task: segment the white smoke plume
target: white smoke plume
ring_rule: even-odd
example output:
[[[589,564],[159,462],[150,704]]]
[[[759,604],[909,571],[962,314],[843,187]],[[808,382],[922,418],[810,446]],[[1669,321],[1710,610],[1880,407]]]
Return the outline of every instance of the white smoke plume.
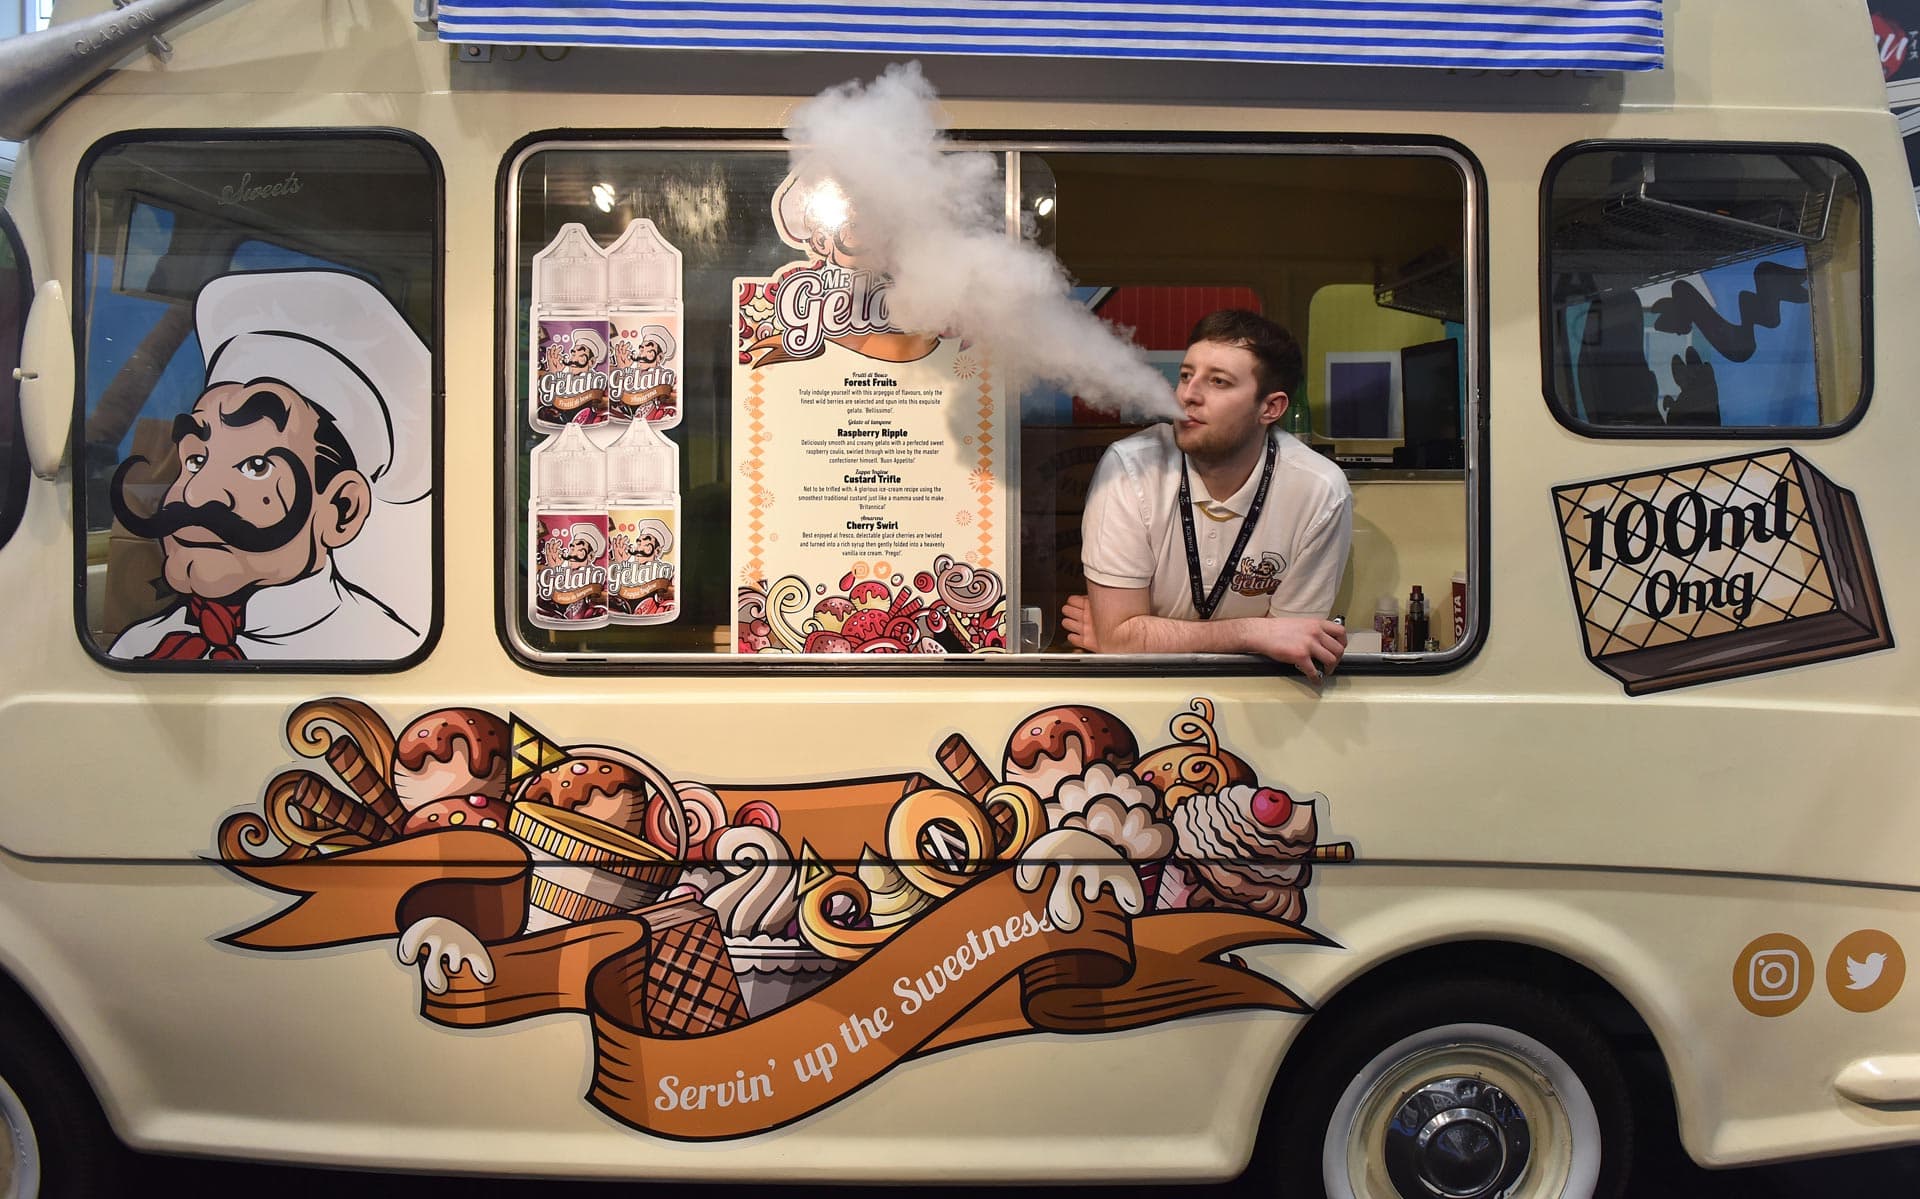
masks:
[[[944,332],[984,344],[1004,379],[1053,383],[1127,419],[1143,421],[1177,414],[1167,378],[1146,363],[1143,352],[1069,295],[1070,282],[1061,264],[1044,248],[1007,237],[1004,192],[994,154],[957,150],[944,133],[936,96],[916,63],[893,65],[869,85],[850,82],[828,90],[795,110],[787,131],[792,166],[801,181],[832,180],[845,195],[864,263],[891,275],[890,313],[897,328]]]

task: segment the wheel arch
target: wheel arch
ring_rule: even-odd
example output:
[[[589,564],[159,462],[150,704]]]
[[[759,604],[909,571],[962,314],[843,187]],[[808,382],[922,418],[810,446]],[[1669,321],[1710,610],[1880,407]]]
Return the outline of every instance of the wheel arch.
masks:
[[[126,1144],[125,1122],[100,1062],[112,1053],[78,1035],[77,1029],[91,1028],[105,1030],[100,1011],[87,996],[86,988],[67,973],[65,963],[30,925],[14,918],[15,914],[0,905],[0,1019],[27,1021],[30,1033],[40,1035],[66,1057],[105,1116],[116,1137]],[[56,1002],[56,996],[71,996],[71,1003]],[[118,1060],[132,1060],[125,1053]]]
[[[1482,921],[1469,932],[1431,932],[1387,955],[1373,959],[1316,996],[1315,1011],[1288,1045],[1274,1078],[1263,1125],[1275,1117],[1274,1104],[1308,1080],[1295,1080],[1294,1072],[1320,1042],[1333,1036],[1342,1021],[1414,982],[1474,978],[1537,989],[1565,1001],[1594,1025],[1612,1048],[1632,1088],[1635,1106],[1658,1105],[1649,1110],[1669,1127],[1685,1133],[1686,1078],[1674,1069],[1679,1020],[1676,997],[1650,999],[1652,988],[1634,988],[1624,977],[1656,978],[1651,964],[1577,957],[1547,939],[1510,930],[1493,931]]]

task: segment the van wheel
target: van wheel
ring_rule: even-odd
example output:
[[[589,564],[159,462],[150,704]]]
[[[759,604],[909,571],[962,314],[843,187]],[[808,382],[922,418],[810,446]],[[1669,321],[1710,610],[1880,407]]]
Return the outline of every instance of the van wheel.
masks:
[[[124,1151],[113,1134],[80,1070],[43,1017],[0,986],[0,1199],[80,1199],[117,1194]]]
[[[1625,1081],[1613,1053],[1591,1022],[1560,1000],[1534,988],[1483,980],[1445,980],[1417,986],[1347,1015],[1302,1047],[1299,1062],[1290,1060],[1268,1111],[1275,1113],[1280,1195],[1324,1195],[1330,1199],[1609,1199],[1622,1194],[1630,1166],[1632,1119]]]

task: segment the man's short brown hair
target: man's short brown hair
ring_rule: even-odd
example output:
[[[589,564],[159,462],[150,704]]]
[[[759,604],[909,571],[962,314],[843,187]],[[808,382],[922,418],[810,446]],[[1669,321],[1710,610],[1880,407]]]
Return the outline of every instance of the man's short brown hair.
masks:
[[[1293,397],[1299,386],[1303,370],[1303,354],[1299,344],[1285,328],[1257,313],[1242,309],[1222,309],[1203,317],[1194,327],[1188,339],[1188,346],[1204,341],[1231,345],[1248,350],[1254,356],[1256,383],[1262,397],[1277,391]]]

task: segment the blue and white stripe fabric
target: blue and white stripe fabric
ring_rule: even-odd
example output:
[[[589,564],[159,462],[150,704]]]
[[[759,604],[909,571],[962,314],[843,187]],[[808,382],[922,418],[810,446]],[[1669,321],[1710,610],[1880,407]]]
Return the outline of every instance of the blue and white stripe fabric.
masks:
[[[1660,0],[1305,0],[1285,4],[1256,0],[924,0],[603,0],[597,4],[558,0],[440,0],[438,29],[442,41],[471,44],[609,46],[661,48],[1129,58],[1474,68],[1652,70],[1662,65],[1663,42]]]

